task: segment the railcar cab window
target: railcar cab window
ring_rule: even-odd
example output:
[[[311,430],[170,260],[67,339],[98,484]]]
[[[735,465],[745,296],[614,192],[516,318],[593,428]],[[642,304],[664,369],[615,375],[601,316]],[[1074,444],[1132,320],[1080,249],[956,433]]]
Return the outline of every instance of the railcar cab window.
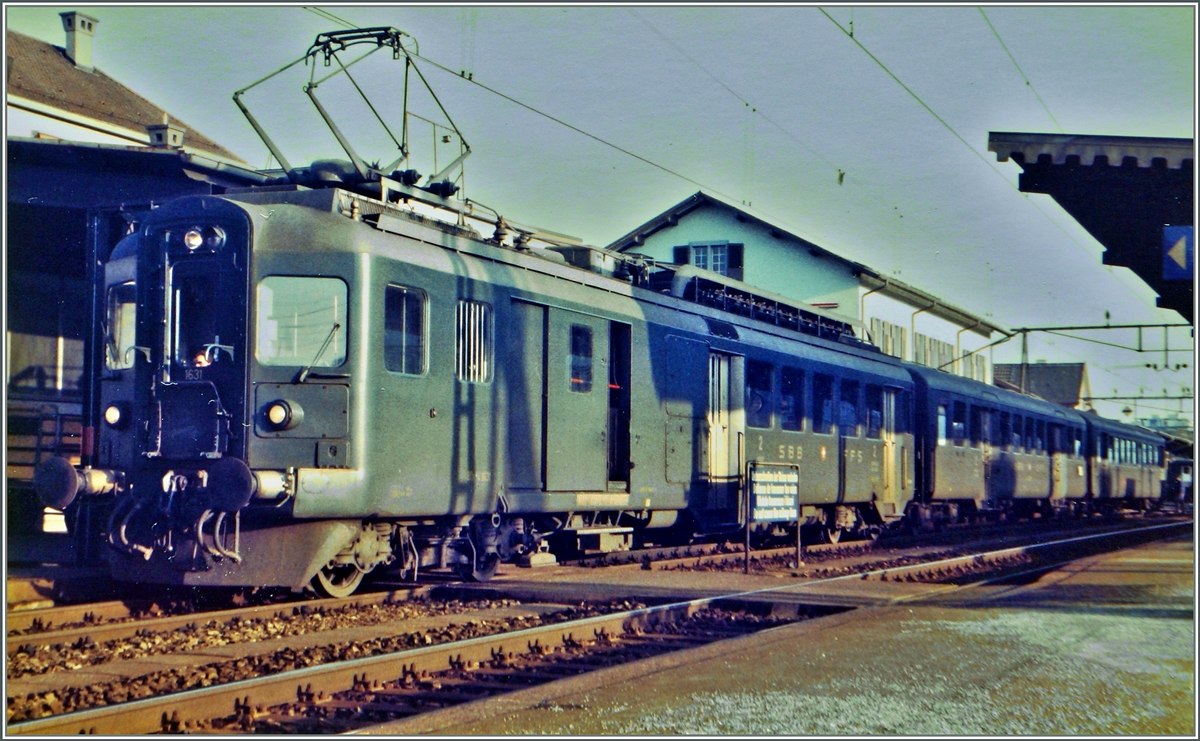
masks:
[[[747,426],[758,428],[771,428],[773,390],[772,386],[773,366],[768,363],[750,360],[747,364],[746,375],[746,388],[745,401]]]
[[[854,437],[858,436],[859,408],[859,382],[843,380],[840,387],[839,410],[839,434],[843,437]]]
[[[591,393],[593,378],[593,340],[592,329],[586,326],[572,324],[570,328],[570,360],[569,364],[570,380],[570,391],[580,393]]]
[[[832,434],[834,409],[834,378],[823,374],[813,374],[813,432],[820,434]]]
[[[109,286],[107,298],[107,323],[105,329],[105,365],[108,370],[119,370],[132,368],[135,358],[136,298],[136,287],[133,281]]]
[[[385,368],[390,371],[410,375],[420,375],[425,372],[426,318],[427,294],[420,289],[391,285],[387,285],[385,293],[384,350]]]
[[[346,358],[347,286],[342,280],[334,278],[270,276],[260,282],[257,294],[256,358],[263,366],[302,366],[335,367],[342,365]]]
[[[782,430],[797,431],[802,431],[804,411],[804,374],[801,370],[790,367],[782,367],[781,371],[780,420]]]
[[[169,313],[172,318],[171,339],[175,361],[185,367],[206,367],[220,359],[223,348],[219,340],[218,307],[214,305],[213,297],[219,294],[215,276],[203,274],[189,274],[176,267],[172,272],[171,309]]]
[[[486,303],[468,300],[460,300],[457,307],[456,336],[456,373],[459,380],[474,383],[491,383],[493,374],[494,341],[492,307]]]

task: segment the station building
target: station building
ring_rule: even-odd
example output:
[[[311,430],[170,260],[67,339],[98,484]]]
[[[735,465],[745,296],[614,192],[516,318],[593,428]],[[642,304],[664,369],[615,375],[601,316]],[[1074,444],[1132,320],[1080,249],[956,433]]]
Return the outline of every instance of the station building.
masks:
[[[22,528],[41,529],[28,486],[37,462],[55,453],[78,461],[86,452],[88,435],[82,424],[82,408],[95,360],[86,338],[97,317],[97,299],[91,289],[96,267],[129,229],[137,214],[173,197],[223,192],[225,187],[247,185],[263,179],[237,156],[95,67],[92,54],[99,21],[80,12],[61,13],[65,37],[61,47],[10,30],[6,31],[6,207],[5,230],[6,290],[7,533],[10,547]]]
[[[695,265],[774,293],[858,320],[868,327],[871,341],[887,354],[987,383],[992,382],[990,345],[995,334],[1010,334],[996,324],[950,304],[933,295],[806,240],[766,217],[702,190],[637,227],[608,246],[610,250],[644,255],[660,262]]]

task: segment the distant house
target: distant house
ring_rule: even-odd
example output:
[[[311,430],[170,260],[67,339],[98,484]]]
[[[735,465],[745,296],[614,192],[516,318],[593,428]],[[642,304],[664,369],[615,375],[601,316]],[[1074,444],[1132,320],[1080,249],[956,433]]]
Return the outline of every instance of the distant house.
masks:
[[[985,382],[990,382],[989,355],[979,351],[990,344],[993,333],[1008,334],[996,324],[954,306],[929,293],[885,275],[794,234],[772,220],[702,190],[636,228],[609,245],[607,249],[645,255],[661,262],[693,265],[734,278],[763,289],[859,320],[870,329],[870,340],[888,354]]]
[[[1018,391],[1025,391],[1052,402],[1074,409],[1091,409],[1091,393],[1085,363],[1052,363],[1038,362],[1030,364],[995,364],[994,371],[996,385]]]

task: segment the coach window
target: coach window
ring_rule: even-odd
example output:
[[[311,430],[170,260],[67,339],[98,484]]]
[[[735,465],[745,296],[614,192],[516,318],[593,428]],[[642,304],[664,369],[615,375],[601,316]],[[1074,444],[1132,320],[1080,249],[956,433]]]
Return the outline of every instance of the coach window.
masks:
[[[571,324],[570,329],[570,390],[579,393],[590,393],[592,388],[593,370],[593,337],[591,328],[586,326]]]
[[[384,351],[386,370],[411,375],[422,375],[425,370],[425,321],[426,293],[418,289],[388,285],[385,291]]]
[[[938,446],[944,446],[947,444],[947,411],[945,405],[940,405],[937,409],[937,426]]]
[[[1046,452],[1046,423],[1042,420],[1037,420],[1035,428],[1037,450],[1040,452]]]
[[[839,434],[843,437],[854,437],[858,435],[859,407],[859,382],[843,380],[841,384],[839,404]]]
[[[894,433],[899,434],[906,433],[911,431],[908,415],[909,401],[909,393],[906,391],[898,391],[895,393],[894,416]]]
[[[1010,413],[1006,412],[999,412],[999,435],[996,444],[1001,447],[1007,447],[1011,445],[1011,431],[1012,425]]]
[[[834,407],[833,402],[833,377],[822,374],[813,374],[813,432],[821,434],[828,434],[832,433]]]
[[[970,407],[969,426],[969,439],[971,447],[978,447],[983,439],[983,424],[985,411],[980,407],[973,405]]]
[[[1021,415],[1012,414],[1011,439],[1010,443],[1014,452],[1021,452],[1023,445],[1023,419]]]
[[[459,380],[474,383],[488,383],[492,381],[494,347],[492,307],[486,303],[460,299],[456,314],[456,375]]]
[[[873,439],[880,439],[882,426],[883,410],[883,397],[882,388],[876,385],[868,384],[865,388],[866,436]]]
[[[107,323],[105,330],[105,366],[111,370],[119,370],[131,368],[135,360],[134,355],[136,320],[136,287],[133,281],[111,286],[108,290]]]
[[[339,279],[333,278],[270,276],[260,282],[257,294],[256,358],[264,366],[307,366],[336,367],[346,360],[347,285]]]
[[[781,389],[779,411],[780,425],[783,430],[798,431],[802,430],[804,412],[804,374],[801,370],[790,367],[782,367],[781,372]]]
[[[751,360],[746,365],[745,409],[747,426],[758,428],[770,428],[772,423],[773,401],[773,365],[764,362]]]
[[[960,447],[964,445],[966,434],[967,409],[965,402],[953,402],[953,415],[951,433],[955,445]]]

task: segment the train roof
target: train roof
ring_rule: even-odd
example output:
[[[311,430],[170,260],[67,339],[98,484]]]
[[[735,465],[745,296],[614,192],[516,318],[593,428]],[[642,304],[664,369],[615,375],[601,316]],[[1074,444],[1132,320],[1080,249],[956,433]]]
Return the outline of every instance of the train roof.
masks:
[[[932,389],[987,399],[999,404],[1028,413],[1034,413],[1082,422],[1083,418],[1080,412],[1047,401],[951,374],[936,369],[909,364],[908,369],[911,374]]]
[[[1157,445],[1161,444],[1169,438],[1161,433],[1138,425],[1129,424],[1103,417],[1093,412],[1089,412],[1085,416],[1096,428],[1106,433]]]

